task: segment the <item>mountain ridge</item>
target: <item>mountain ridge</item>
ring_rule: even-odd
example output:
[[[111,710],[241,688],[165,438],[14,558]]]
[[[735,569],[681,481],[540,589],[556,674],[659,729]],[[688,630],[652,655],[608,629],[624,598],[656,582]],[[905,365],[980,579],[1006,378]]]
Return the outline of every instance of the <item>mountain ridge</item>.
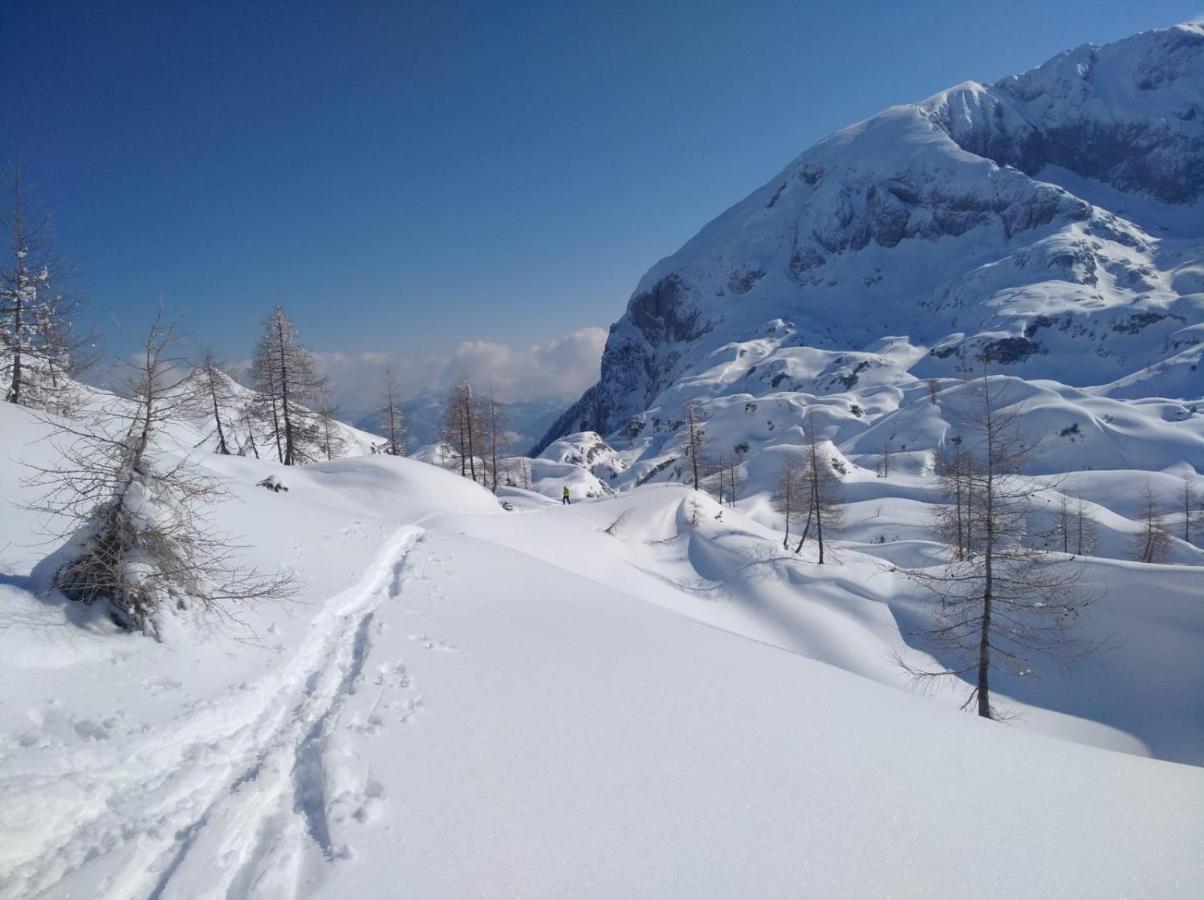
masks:
[[[608,435],[665,400],[687,381],[713,366],[721,348],[757,337],[781,322],[795,331],[794,345],[862,353],[884,339],[903,336],[914,350],[901,379],[955,376],[983,359],[1001,371],[1027,378],[1049,378],[1083,389],[1122,383],[1125,396],[1191,396],[1204,332],[1204,25],[1190,23],[1140,34],[1105,46],[1085,45],[989,86],[967,81],[918,102],[896,106],[823,139],[645,273],[608,337],[599,380],[549,428],[534,453],[565,434],[589,430]]]

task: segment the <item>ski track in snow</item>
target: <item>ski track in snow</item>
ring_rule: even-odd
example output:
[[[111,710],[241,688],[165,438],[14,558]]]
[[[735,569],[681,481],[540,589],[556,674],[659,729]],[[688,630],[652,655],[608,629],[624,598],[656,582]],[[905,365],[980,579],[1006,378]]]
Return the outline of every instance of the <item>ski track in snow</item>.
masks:
[[[345,703],[365,680],[365,665],[371,649],[377,607],[401,594],[407,555],[424,531],[411,525],[395,531],[359,582],[328,601],[315,616],[302,645],[279,674],[189,708],[173,725],[119,751],[90,750],[35,762],[38,770],[17,773],[0,785],[6,803],[40,808],[44,825],[37,839],[22,847],[0,886],[0,898],[76,896],[173,898],[173,884],[208,884],[207,897],[290,896],[311,892],[325,862],[352,855],[350,847],[340,843],[338,823],[348,818],[366,822],[384,794],[378,782],[356,768],[342,731],[374,731],[375,710],[386,692],[410,688],[404,665],[381,666],[372,684],[380,693],[367,723],[340,724]],[[400,704],[405,722],[422,703],[412,696]]]

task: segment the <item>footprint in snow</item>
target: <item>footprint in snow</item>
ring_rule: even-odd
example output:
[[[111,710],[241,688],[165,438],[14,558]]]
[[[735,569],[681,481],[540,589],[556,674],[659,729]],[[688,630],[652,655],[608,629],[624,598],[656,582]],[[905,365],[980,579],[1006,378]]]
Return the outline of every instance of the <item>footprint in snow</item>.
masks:
[[[458,652],[458,648],[454,644],[433,639],[424,634],[410,634],[407,639],[417,642],[426,649],[438,652]]]
[[[380,686],[403,688],[408,688],[411,683],[406,667],[402,661],[390,664],[381,664],[377,668],[373,683]]]

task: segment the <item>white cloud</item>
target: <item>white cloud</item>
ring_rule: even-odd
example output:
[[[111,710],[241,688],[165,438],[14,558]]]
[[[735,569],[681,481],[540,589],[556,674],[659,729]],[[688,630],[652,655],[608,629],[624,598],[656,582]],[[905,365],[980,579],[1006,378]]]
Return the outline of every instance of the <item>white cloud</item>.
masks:
[[[603,328],[587,327],[546,343],[519,347],[487,341],[469,341],[461,343],[453,352],[442,372],[440,387],[448,386],[463,373],[480,385],[491,383],[502,400],[534,399],[552,396],[566,396],[582,392],[598,378],[600,360],[607,333]]]
[[[402,386],[403,395],[410,396],[428,391],[444,391],[463,373],[483,389],[491,384],[499,399],[508,401],[570,396],[582,392],[598,378],[600,360],[607,333],[605,329],[591,326],[543,343],[523,347],[483,340],[464,341],[444,356],[418,358],[377,351],[354,353],[335,351],[314,353],[319,369],[326,377],[344,415],[353,419],[375,408],[384,369],[391,365]]]

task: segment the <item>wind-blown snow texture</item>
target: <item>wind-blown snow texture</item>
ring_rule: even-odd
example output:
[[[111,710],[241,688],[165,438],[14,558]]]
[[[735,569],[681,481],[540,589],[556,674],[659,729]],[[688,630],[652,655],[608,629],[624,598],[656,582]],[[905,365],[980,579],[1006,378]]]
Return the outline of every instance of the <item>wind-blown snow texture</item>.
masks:
[[[780,550],[779,532],[677,485],[654,485],[568,508],[516,489],[498,499],[468,480],[413,460],[374,456],[288,469],[266,460],[196,455],[234,496],[214,510],[214,521],[243,538],[245,562],[293,568],[303,587],[295,601],[236,608],[224,623],[173,611],[164,644],[118,631],[99,612],[42,592],[31,512],[7,506],[0,517],[0,897],[207,898],[559,896],[1194,896],[1204,876],[1204,769],[1163,760],[1204,761],[1200,658],[1204,621],[1193,568],[1091,560],[1089,578],[1120,586],[1083,626],[1128,637],[1120,651],[1078,678],[1002,679],[1001,700],[1022,717],[1003,725],[960,712],[961,692],[916,697],[891,655],[922,665],[934,659],[906,640],[900,626],[925,612],[914,587],[878,559],[921,561],[933,545],[916,539],[874,544],[869,535],[907,528],[915,513],[869,478],[850,507],[850,529],[865,541],[841,542],[839,567]],[[43,425],[24,410],[0,403],[0,459],[53,462]],[[0,466],[0,494],[18,502],[30,496],[17,465]],[[606,472],[614,463],[596,441],[560,447]],[[181,426],[175,453],[189,453],[198,435]],[[288,493],[254,487],[267,474],[284,479]]]
[[[831,396],[869,385],[904,385],[916,378],[947,377],[977,366],[981,354],[994,369],[1028,379],[1049,379],[1116,398],[1167,397],[1191,401],[1204,397],[1204,99],[1204,24],[1186,24],[1099,47],[1089,45],[1060,55],[1038,68],[989,86],[968,81],[914,105],[893,108],[822,140],[644,276],[607,340],[600,381],[560,418],[534,452],[561,435],[588,430],[620,439],[654,426],[652,409],[664,420],[679,418],[683,401],[787,389]]]

